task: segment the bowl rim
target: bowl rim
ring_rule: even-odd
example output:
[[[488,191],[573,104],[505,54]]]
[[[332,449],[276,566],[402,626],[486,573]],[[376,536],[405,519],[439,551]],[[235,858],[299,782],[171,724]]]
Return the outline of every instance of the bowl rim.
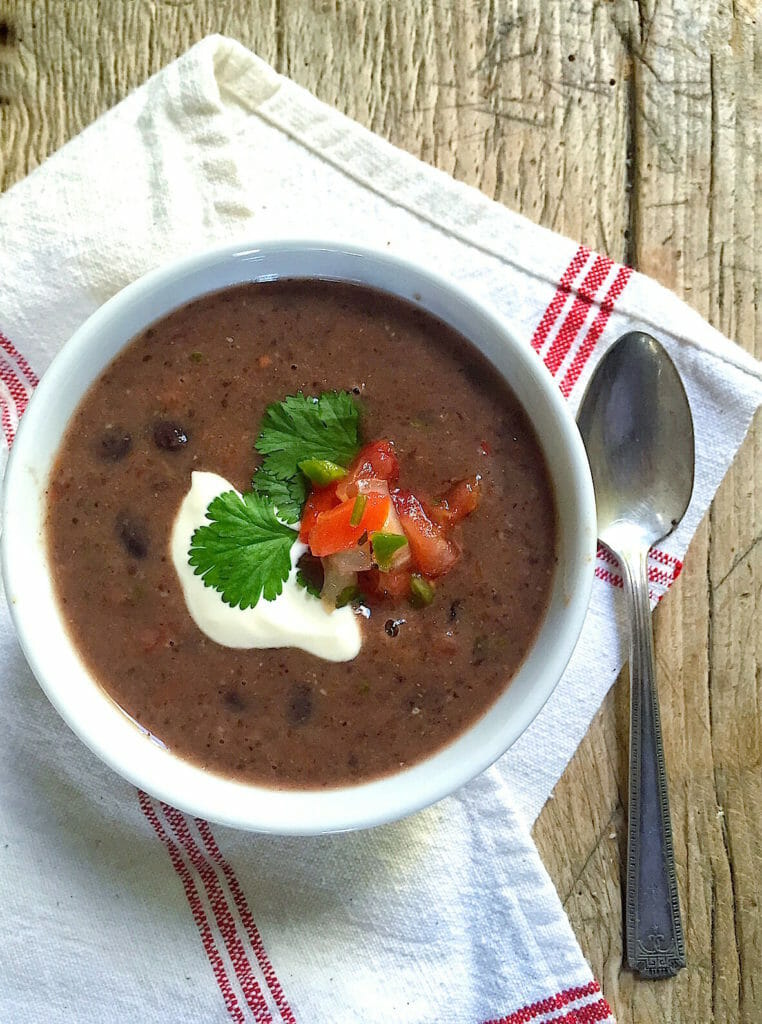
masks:
[[[12,620],[27,661],[44,692],[71,729],[103,761],[124,778],[159,799],[192,815],[244,830],[285,835],[310,835],[366,828],[397,820],[442,799],[487,769],[532,723],[555,689],[579,639],[592,591],[596,537],[593,485],[583,444],[570,410],[536,352],[515,336],[506,321],[490,304],[429,265],[373,247],[337,239],[267,238],[215,247],[156,268],[123,288],[97,309],[59,350],[32,396],[10,452],[3,483],[0,548],[4,585]],[[35,439],[45,434],[44,406],[62,387],[75,385],[75,410],[93,382],[104,372],[102,367],[83,382],[70,376],[70,367],[86,357],[104,330],[151,294],[222,264],[301,256],[306,253],[321,258],[353,258],[440,291],[489,327],[501,344],[506,345],[557,421],[575,489],[574,497],[579,530],[574,543],[576,571],[563,611],[562,627],[549,651],[545,685],[526,704],[525,712],[499,730],[501,741],[485,745],[458,770],[438,778],[434,765],[444,752],[451,751],[494,711],[522,673],[526,658],[511,683],[485,714],[436,753],[412,766],[370,782],[321,790],[276,790],[215,775],[147,741],[145,735],[97,682],[81,660],[56,603],[57,626],[66,632],[70,653],[91,686],[98,690],[115,723],[113,736],[97,733],[109,715],[99,713],[97,722],[70,697],[69,678],[57,673],[38,638],[40,623],[36,608],[14,598],[21,575],[28,569],[30,554],[16,539],[16,492],[24,466],[34,461]],[[159,769],[165,757],[213,786],[180,788]],[[297,277],[330,280],[353,280],[378,288],[363,278],[319,272],[313,275],[280,273],[277,278]],[[36,482],[41,510],[51,466],[64,435],[58,434],[47,468]],[[220,286],[209,286],[168,307],[158,316],[144,321],[144,327],[194,299],[218,290]],[[209,792],[223,788],[230,798],[221,805],[209,800]],[[46,544],[37,536],[43,552],[40,560],[50,586]],[[144,757],[136,757],[139,746],[127,740],[126,726],[142,745]],[[133,332],[115,351],[120,353],[138,332]],[[394,800],[385,792],[391,787],[398,790]],[[274,812],[278,805],[288,806],[287,813]],[[502,370],[494,368],[515,389]],[[526,411],[537,430],[532,410]]]

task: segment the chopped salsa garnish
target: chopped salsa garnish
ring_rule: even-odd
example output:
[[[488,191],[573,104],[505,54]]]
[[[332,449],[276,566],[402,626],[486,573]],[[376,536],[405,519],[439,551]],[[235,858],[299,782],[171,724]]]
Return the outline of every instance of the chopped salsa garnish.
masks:
[[[422,574],[432,578],[445,575],[454,567],[460,556],[460,548],[448,535],[448,531],[441,525],[430,518],[423,504],[412,492],[398,489],[391,493],[394,507],[410,546],[413,563]]]
[[[361,595],[360,588],[356,585],[349,585],[341,590],[341,591],[336,598],[335,603],[335,608],[341,608],[359,599]]]
[[[424,607],[432,603],[435,591],[434,586],[429,580],[418,574],[414,574],[411,578],[410,583],[410,593],[411,603],[415,606],[420,607]]]
[[[359,525],[362,519],[367,503],[367,494],[359,494],[355,497],[350,520],[350,526],[355,527]]]
[[[452,485],[444,495],[426,509],[430,519],[444,527],[451,527],[474,512],[479,504],[481,496],[481,476],[477,474],[471,477],[466,478]]]
[[[335,507],[338,503],[335,486],[317,487],[313,488],[307,499],[302,512],[299,538],[302,543],[307,543],[309,536],[321,513]]]
[[[347,468],[346,474],[329,487],[313,486],[302,517],[300,537],[314,555],[330,562],[324,594],[331,604],[336,599],[337,586],[347,587],[356,582],[369,604],[407,600],[417,608],[432,604],[435,594],[433,580],[450,572],[460,558],[461,548],[453,533],[455,526],[477,509],[482,495],[481,477],[477,474],[451,484],[438,498],[432,500],[398,487],[400,468],[393,441],[380,439],[364,445]]]
[[[337,490],[339,497],[343,500],[358,493],[372,481],[377,484],[395,484],[399,475],[399,468],[392,441],[382,439],[365,445],[354,460],[346,476],[341,482]]]
[[[355,547],[363,532],[372,533],[382,528],[387,519],[390,502],[389,496],[380,494],[367,494],[348,499],[335,507],[319,513],[314,525],[310,531],[307,542],[313,555],[322,557]]]
[[[256,446],[264,460],[253,476],[252,490],[236,503],[234,494],[227,496],[228,506],[211,503],[212,527],[202,527],[194,536],[190,562],[207,584],[221,591],[225,600],[247,608],[278,595],[288,573],[289,550],[297,535],[318,568],[322,564],[322,587],[300,568],[298,582],[332,609],[356,602],[407,601],[420,609],[431,604],[435,596],[435,579],[451,572],[461,556],[461,548],[452,531],[478,508],[483,490],[479,474],[454,482],[435,500],[399,487],[400,467],[393,441],[384,437],[362,445],[360,437],[360,410],[349,392],[327,392],[318,397],[292,396],[267,408]]]
[[[395,533],[386,533],[378,531],[372,534],[370,538],[374,559],[379,569],[383,572],[390,572],[394,559],[394,555],[403,547],[407,545],[407,540],[404,535]]]
[[[389,600],[398,601],[405,599],[410,592],[411,571],[404,569],[384,572],[377,568],[374,568],[365,573],[363,583],[364,591],[372,602]]]
[[[298,466],[313,485],[324,487],[341,479],[346,476],[347,470],[328,459],[307,459],[299,462]]]

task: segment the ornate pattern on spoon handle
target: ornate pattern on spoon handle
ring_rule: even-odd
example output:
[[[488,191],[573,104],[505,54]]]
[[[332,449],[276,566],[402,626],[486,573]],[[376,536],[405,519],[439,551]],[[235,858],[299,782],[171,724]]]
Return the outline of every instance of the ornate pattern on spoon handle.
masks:
[[[674,857],[664,754],[655,676],[652,629],[647,576],[647,549],[643,547],[629,552],[617,552],[624,570],[625,585],[631,608],[630,676],[631,685],[629,816],[626,891],[626,958],[629,968],[649,978],[672,977],[686,964]]]

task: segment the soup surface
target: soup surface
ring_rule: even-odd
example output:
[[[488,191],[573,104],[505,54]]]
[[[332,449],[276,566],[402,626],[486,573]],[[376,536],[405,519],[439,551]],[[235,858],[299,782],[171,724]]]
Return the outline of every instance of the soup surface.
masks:
[[[128,714],[174,752],[214,772],[274,787],[318,788],[378,777],[424,759],[449,742],[483,714],[507,686],[531,645],[549,600],[555,563],[556,514],[547,467],[529,421],[510,390],[482,356],[454,330],[409,304],[363,287],[322,281],[239,285],[199,299],[156,322],[126,348],[91,387],[72,420],[54,466],[48,490],[48,540],[58,598],[75,644],[98,681]],[[299,391],[312,395],[343,388],[359,397],[364,438],[393,438],[402,466],[401,485],[423,493],[440,494],[448,483],[479,472],[483,499],[477,511],[456,528],[464,555],[451,573],[437,582],[433,604],[416,609],[405,599],[374,605],[364,621],[360,655],[348,662],[331,663],[296,649],[234,650],[209,641],[191,619],[167,548],[174,519],[195,470],[212,470],[246,491],[258,458],[253,448],[265,406]]]

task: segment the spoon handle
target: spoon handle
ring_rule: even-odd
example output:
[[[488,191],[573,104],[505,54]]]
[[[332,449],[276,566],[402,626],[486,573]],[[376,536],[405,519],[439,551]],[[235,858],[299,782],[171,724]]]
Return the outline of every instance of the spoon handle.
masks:
[[[624,570],[625,586],[631,605],[630,667],[631,693],[628,843],[626,886],[626,960],[631,969],[649,978],[672,977],[685,965],[684,942],[675,869],[664,754],[656,682],[647,570],[647,548],[619,556]]]

